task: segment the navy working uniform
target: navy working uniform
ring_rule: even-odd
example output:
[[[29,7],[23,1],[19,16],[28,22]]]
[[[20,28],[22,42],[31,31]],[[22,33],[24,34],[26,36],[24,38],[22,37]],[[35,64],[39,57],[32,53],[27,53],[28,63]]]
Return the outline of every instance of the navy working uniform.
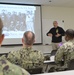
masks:
[[[63,44],[58,50],[55,56],[55,61],[57,65],[56,67],[60,69],[63,69],[68,68],[68,62],[72,59],[74,59],[74,40],[69,40],[69,41]],[[64,62],[62,67],[61,65],[62,60],[63,61]]]
[[[25,69],[38,68],[36,67],[40,68],[38,67],[43,67],[43,63],[44,59],[43,55],[40,51],[34,50],[30,47],[25,47],[17,51],[11,51],[8,55],[7,59],[11,62],[16,64],[19,65]]]
[[[6,59],[3,55],[1,58],[0,56],[0,75],[30,75],[27,71],[20,67],[11,63],[7,60]]]

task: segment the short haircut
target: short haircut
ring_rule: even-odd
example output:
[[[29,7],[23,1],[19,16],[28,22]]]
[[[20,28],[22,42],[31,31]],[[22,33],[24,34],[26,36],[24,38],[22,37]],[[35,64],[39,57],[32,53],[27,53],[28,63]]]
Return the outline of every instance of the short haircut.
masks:
[[[57,21],[53,21],[54,24],[55,22],[58,23]]]
[[[74,30],[72,29],[67,29],[65,33],[65,36],[66,34],[69,38],[73,39],[74,37]]]
[[[34,33],[30,31],[26,31],[23,36],[24,42],[26,45],[32,45],[34,43],[35,35]],[[32,34],[32,36],[29,36],[27,35]]]
[[[0,35],[2,35],[2,33],[3,23],[0,17]]]

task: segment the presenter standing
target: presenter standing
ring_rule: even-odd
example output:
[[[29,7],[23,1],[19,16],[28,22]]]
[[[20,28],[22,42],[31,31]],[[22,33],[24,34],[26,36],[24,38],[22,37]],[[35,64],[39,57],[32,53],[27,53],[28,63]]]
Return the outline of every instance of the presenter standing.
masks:
[[[58,26],[58,22],[57,21],[53,21],[53,25],[54,27],[50,29],[48,33],[47,32],[47,36],[53,37],[52,38],[52,48],[53,50],[57,50],[62,43],[62,36],[64,36],[65,32],[63,28]]]

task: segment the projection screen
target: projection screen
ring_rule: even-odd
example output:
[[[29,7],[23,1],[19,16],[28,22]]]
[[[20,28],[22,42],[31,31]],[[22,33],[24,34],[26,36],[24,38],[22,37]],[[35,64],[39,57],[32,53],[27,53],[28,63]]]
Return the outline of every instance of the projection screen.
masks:
[[[4,27],[3,28],[3,34],[5,35],[4,40],[2,44],[3,45],[13,45],[22,44],[21,38],[23,37],[23,33],[26,31],[31,31],[35,33],[35,43],[33,44],[38,44],[42,43],[42,36],[41,35],[42,33],[41,26],[42,28],[41,23],[41,6],[37,5],[38,6],[34,5],[30,5],[18,4],[12,4],[6,3],[2,4],[1,2],[0,7],[0,18],[2,19]]]

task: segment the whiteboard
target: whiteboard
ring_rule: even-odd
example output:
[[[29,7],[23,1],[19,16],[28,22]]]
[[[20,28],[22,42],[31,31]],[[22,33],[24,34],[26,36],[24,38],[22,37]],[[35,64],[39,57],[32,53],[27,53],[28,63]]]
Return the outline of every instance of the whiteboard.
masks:
[[[51,44],[51,41],[53,39],[45,34],[53,27],[53,21],[57,21],[58,22],[58,26],[62,27],[64,30],[64,22],[61,20],[48,19],[44,19],[42,20],[43,32],[43,42],[44,46],[46,44]]]

